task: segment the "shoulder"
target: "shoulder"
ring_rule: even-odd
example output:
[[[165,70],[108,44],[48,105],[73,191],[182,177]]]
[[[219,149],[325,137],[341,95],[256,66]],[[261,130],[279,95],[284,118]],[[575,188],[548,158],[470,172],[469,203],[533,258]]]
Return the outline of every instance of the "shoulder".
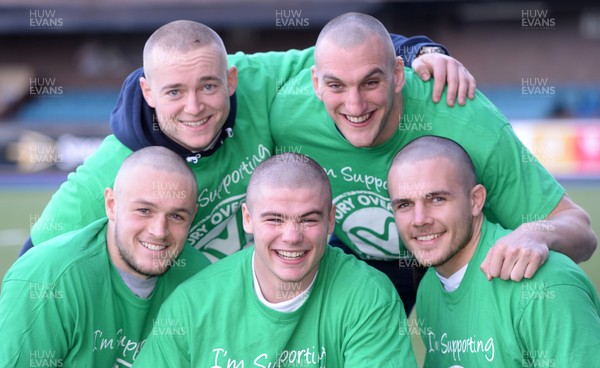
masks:
[[[243,266],[246,261],[250,267],[251,255],[247,249],[237,252],[203,269],[180,283],[170,295],[168,299],[161,308],[169,313],[179,315],[177,317],[193,319],[201,323],[216,310],[224,311],[243,300],[245,293],[251,291],[252,277],[249,270],[246,275],[244,271],[250,268]]]
[[[536,273],[532,279],[523,281],[523,283],[537,283],[538,287],[543,285],[546,288],[557,286],[570,286],[585,289],[592,292],[594,288],[589,278],[584,271],[573,262],[570,258],[563,254],[550,250],[548,259],[545,263]]]
[[[237,66],[238,68],[247,66],[258,65],[268,66],[270,64],[285,64],[297,62],[301,62],[302,59],[307,59],[312,60],[314,56],[314,47],[310,47],[302,50],[292,49],[284,51],[279,51],[259,52],[251,54],[247,54],[243,52],[238,52],[234,54],[228,54],[228,64]]]
[[[92,154],[73,172],[69,174],[68,179],[61,187],[58,191],[66,190],[62,187],[74,185],[81,187],[82,190],[86,190],[97,196],[102,194],[103,189],[112,184],[122,163],[133,151],[124,145],[113,135],[109,135],[103,141],[96,151]],[[97,190],[101,187],[100,191]]]
[[[339,248],[328,246],[326,253],[326,257],[319,268],[319,272],[324,272],[325,276],[326,288],[334,292],[346,293],[350,295],[356,294],[359,290],[360,298],[369,300],[378,300],[383,303],[393,302],[397,294],[396,290],[392,283],[386,275],[354,256],[346,254]]]
[[[235,285],[242,285],[247,278],[252,276],[250,274],[244,275],[245,270],[249,270],[253,248],[251,247],[237,252],[206,267],[191,277],[177,289],[188,290],[209,289],[214,287],[221,288],[221,285],[228,285],[228,288],[233,289]]]
[[[101,164],[105,166],[114,166],[118,169],[120,165],[133,151],[127,147],[112,134],[105,138],[97,150],[93,154],[88,157],[84,163],[84,165],[96,164]]]
[[[440,133],[456,131],[456,126],[451,124],[461,124],[467,126],[477,134],[486,133],[486,137],[492,134],[497,135],[499,130],[509,125],[508,120],[500,111],[481,91],[477,90],[475,99],[467,101],[464,106],[458,105],[451,107],[446,104],[446,89],[443,93],[439,103],[433,103],[431,98],[433,91],[433,80],[423,81],[416,75],[412,69],[405,68],[406,81],[402,91],[404,102],[404,114],[415,119],[411,114],[417,114],[427,112],[425,119],[434,120],[440,120],[439,124],[433,125],[431,134],[438,134],[437,130],[441,128]],[[460,130],[461,135],[466,131]]]
[[[69,232],[58,236],[40,244],[30,250],[16,261],[6,274],[5,281],[16,280],[38,282],[57,282],[63,278],[75,275],[83,280],[97,278],[97,275],[107,271],[108,262],[105,239],[105,228],[107,220],[105,218],[96,221],[82,229]]]
[[[173,263],[167,274],[163,276],[178,284],[188,279],[207,267],[212,264],[207,257],[200,251],[186,244],[182,252],[179,256]]]

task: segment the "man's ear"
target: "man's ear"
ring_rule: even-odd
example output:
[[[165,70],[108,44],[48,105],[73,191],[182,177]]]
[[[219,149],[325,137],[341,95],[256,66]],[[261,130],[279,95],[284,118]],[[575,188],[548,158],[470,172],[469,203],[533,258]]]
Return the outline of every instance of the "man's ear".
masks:
[[[140,77],[139,81],[143,96],[146,101],[148,105],[154,108],[156,107],[155,102],[153,99],[151,91],[151,87],[149,81],[144,77]]]
[[[403,59],[399,56],[396,57],[396,58],[394,70],[395,84],[394,91],[396,93],[400,93],[405,83],[405,76]]]
[[[248,208],[248,207],[247,203],[242,203],[242,207],[243,227],[245,232],[251,234],[253,234],[253,229],[250,212]]]
[[[105,210],[107,217],[110,221],[115,221],[116,215],[116,209],[115,194],[113,189],[109,187],[107,188],[106,188],[104,192],[105,206]]]
[[[236,66],[233,66],[228,69],[227,76],[228,90],[229,96],[232,96],[235,92],[237,87],[238,81],[238,71]]]
[[[318,72],[316,68],[316,65],[313,65],[311,69],[311,76],[313,88],[315,93],[318,98],[318,99],[322,101],[322,94],[320,89],[319,86]]]
[[[487,193],[485,188],[482,184],[478,184],[470,191],[472,206],[472,213],[473,217],[478,216],[481,212],[485,203]]]

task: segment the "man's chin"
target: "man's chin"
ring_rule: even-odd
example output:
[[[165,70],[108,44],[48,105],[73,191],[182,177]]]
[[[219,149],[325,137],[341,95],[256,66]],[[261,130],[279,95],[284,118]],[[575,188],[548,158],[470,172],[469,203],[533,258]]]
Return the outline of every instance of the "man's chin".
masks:
[[[148,278],[152,277],[156,277],[164,275],[170,268],[170,266],[166,266],[168,267],[156,269],[158,268],[136,270],[138,273]]]
[[[346,137],[346,139],[353,147],[360,148],[367,148],[372,146],[373,145],[373,141],[372,140],[368,140],[363,136],[364,137],[348,136],[350,137]]]

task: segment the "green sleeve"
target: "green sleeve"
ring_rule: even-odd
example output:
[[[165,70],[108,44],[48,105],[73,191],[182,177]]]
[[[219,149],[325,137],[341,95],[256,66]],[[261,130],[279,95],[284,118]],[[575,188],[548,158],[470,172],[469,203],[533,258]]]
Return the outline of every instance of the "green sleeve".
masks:
[[[539,288],[529,286],[525,292],[537,294],[526,307],[518,327],[520,334],[522,346],[521,360],[524,367],[592,367],[597,366],[599,357],[598,350],[600,346],[600,319],[598,298],[591,285],[573,285],[568,283],[545,287],[538,283]]]
[[[394,302],[364,313],[359,314],[360,320],[352,324],[348,336],[342,347],[344,354],[345,367],[349,368],[358,367],[416,367],[416,363],[412,348],[410,334],[401,327],[407,325],[405,313],[402,304],[398,299]]]
[[[89,157],[77,170],[69,175],[67,181],[63,183],[54,195],[31,230],[31,238],[34,245],[38,245],[43,242],[70,231],[80,229],[97,220],[106,216],[104,202],[104,190],[108,187],[112,187],[114,180],[122,162],[132,151],[120,143],[114,136],[110,135],[103,142],[96,152]]]
[[[529,151],[516,136],[510,125],[506,125],[499,130],[498,137],[485,164],[480,182],[486,187],[488,194],[484,210],[487,218],[492,221],[499,223],[505,228],[514,229],[523,223],[545,219],[560,201],[565,193],[563,188]]]
[[[206,346],[191,346],[192,332],[190,327],[189,318],[191,314],[186,300],[177,297],[179,294],[177,289],[165,302],[162,306],[154,322],[152,331],[145,341],[140,353],[136,358],[133,367],[191,367],[191,354],[190,349],[202,349]],[[171,331],[179,331],[176,333],[171,333]],[[168,328],[160,327],[162,326],[169,326]]]
[[[69,335],[74,329],[74,320],[65,317],[66,301],[64,297],[65,288],[58,285],[51,285],[47,283],[13,279],[3,282],[0,300],[0,361],[1,367],[62,366],[69,349]]]

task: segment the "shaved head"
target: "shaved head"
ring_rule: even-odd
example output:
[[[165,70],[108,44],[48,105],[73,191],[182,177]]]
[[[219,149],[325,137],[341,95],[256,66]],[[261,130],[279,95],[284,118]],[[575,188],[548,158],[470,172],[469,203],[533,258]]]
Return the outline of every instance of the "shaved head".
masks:
[[[261,163],[254,171],[251,177],[247,188],[246,201],[249,207],[251,207],[261,188],[267,186],[271,188],[276,187],[281,187],[294,189],[299,188],[320,188],[326,195],[326,199],[331,210],[332,192],[330,182],[323,168],[314,160],[304,155],[293,153],[285,153],[273,156]]]
[[[455,142],[449,139],[435,136],[424,136],[414,140],[400,150],[394,158],[390,168],[390,172],[396,166],[406,162],[416,163],[422,160],[437,159],[445,158],[454,164],[457,178],[461,178],[466,191],[474,187],[477,183],[475,171],[473,164],[469,156],[461,146]]]
[[[185,246],[189,229],[197,211],[197,185],[194,174],[181,157],[164,147],[150,146],[134,152],[123,161],[115,180],[114,188],[106,188],[104,192],[105,208],[108,220],[106,240],[111,260],[117,268],[139,278],[147,278],[162,275],[170,268]]]
[[[192,197],[197,199],[197,186],[195,176],[193,172],[182,158],[171,150],[161,146],[146,147],[134,152],[124,160],[115,179],[114,188],[115,193],[120,193],[128,184],[130,180],[145,180],[138,177],[132,179],[131,177],[135,175],[134,171],[141,170],[148,168],[163,172],[178,174],[190,182],[193,189]]]
[[[150,76],[156,65],[161,61],[170,61],[175,62],[184,54],[191,50],[207,46],[214,46],[221,52],[225,70],[227,66],[226,50],[222,41],[218,34],[210,28],[200,23],[186,20],[179,20],[167,24],[161,27],[153,33],[147,41],[144,48],[143,55],[144,71],[147,79],[151,78]]]
[[[352,12],[340,15],[327,23],[320,33],[317,40],[315,50],[315,64],[319,66],[320,51],[330,42],[339,47],[346,48],[351,48],[362,45],[367,42],[373,42],[373,38],[381,42],[386,54],[386,59],[393,68],[395,61],[395,51],[389,33],[381,22],[375,18],[365,14]]]

